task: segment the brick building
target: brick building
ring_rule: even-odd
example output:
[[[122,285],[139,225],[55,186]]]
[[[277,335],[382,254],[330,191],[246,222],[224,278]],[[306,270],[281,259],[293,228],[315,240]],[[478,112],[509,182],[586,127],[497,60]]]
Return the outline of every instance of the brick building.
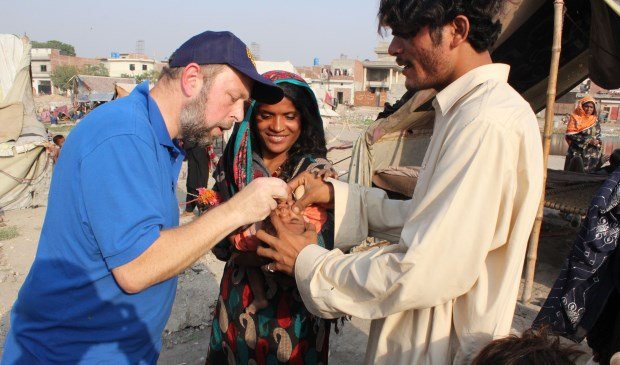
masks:
[[[36,95],[43,94],[50,94],[55,93],[55,86],[51,79],[51,74],[58,66],[74,66],[80,70],[87,65],[97,65],[105,62],[104,60],[92,58],[88,58],[72,56],[61,55],[59,50],[50,48],[31,48],[31,60],[32,82],[33,90]]]

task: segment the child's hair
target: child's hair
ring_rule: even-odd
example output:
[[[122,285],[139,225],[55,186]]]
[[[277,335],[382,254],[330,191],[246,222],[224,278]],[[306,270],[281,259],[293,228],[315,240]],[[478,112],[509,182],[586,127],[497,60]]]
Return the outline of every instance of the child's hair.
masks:
[[[507,337],[493,341],[483,348],[473,361],[471,365],[574,365],[576,361],[584,352],[576,348],[575,345],[562,345],[558,336],[550,335],[546,328],[538,330],[530,329],[523,332],[522,336],[511,335]]]
[[[60,140],[64,139],[66,138],[62,135],[55,135],[53,138],[53,143],[57,145]]]

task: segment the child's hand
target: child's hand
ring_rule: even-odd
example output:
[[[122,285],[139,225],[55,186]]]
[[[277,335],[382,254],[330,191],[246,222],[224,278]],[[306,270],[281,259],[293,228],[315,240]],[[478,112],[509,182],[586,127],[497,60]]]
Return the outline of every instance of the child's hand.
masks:
[[[250,251],[256,251],[257,248],[260,242],[256,237],[256,233],[262,226],[262,222],[258,222],[252,224],[248,226],[240,232],[238,232],[230,237],[231,243],[236,250],[245,252]]]

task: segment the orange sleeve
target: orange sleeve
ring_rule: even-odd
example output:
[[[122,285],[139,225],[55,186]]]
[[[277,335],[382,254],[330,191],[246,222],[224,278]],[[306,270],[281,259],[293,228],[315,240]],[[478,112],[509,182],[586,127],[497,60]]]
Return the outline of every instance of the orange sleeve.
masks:
[[[313,223],[317,232],[321,232],[322,226],[327,222],[327,213],[325,209],[314,206],[308,206],[304,211],[304,216],[312,223]]]

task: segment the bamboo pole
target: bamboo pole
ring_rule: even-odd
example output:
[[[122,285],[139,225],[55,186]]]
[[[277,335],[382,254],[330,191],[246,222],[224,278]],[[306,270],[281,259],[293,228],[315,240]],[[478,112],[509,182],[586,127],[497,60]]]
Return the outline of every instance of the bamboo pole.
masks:
[[[522,297],[522,303],[529,303],[531,297],[535,272],[540,231],[543,219],[545,199],[545,190],[547,175],[547,167],[551,144],[551,139],[553,131],[554,103],[555,104],[557,81],[561,50],[564,8],[564,0],[554,0],[554,22],[553,45],[551,55],[551,59],[550,74],[548,79],[547,100],[545,115],[545,122],[543,138],[543,164],[544,168],[543,183],[543,190],[535,222],[530,235],[526,259],[525,278],[525,282]]]

